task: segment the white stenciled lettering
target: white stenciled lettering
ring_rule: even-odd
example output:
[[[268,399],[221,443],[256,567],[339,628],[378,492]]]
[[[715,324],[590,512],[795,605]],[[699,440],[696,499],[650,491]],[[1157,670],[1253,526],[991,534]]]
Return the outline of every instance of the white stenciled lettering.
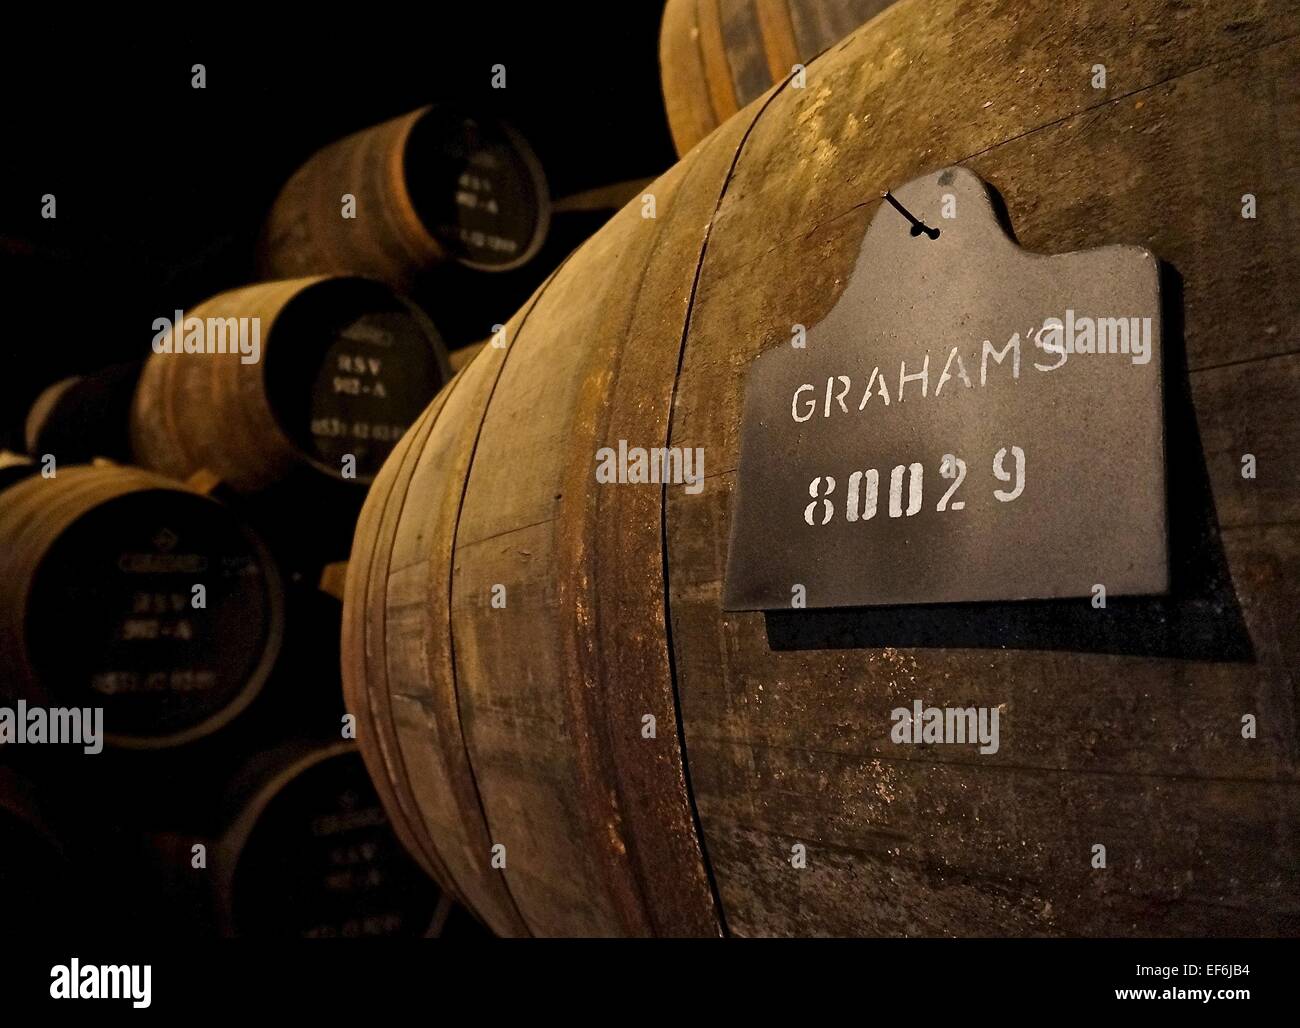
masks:
[[[954,478],[953,483],[940,500],[936,509],[941,512],[949,508],[949,502],[965,478],[967,470],[966,462],[950,454],[946,454],[941,462],[940,476],[944,478]],[[952,501],[951,510],[960,510],[964,508],[964,501]]]
[[[822,513],[820,524],[824,525],[830,522],[834,513],[834,508],[830,500],[826,497],[834,491],[835,485],[835,478],[828,476],[824,477],[818,476],[811,481],[808,490],[809,496],[814,497],[813,501],[805,506],[804,519],[808,525],[815,525],[814,517],[818,504],[818,498],[821,497]],[[821,486],[824,480],[826,484],[825,492],[821,493]]]
[[[1003,348],[999,351],[995,351],[990,340],[983,340],[981,355],[981,375],[980,382],[981,386],[986,385],[988,364],[988,357],[993,356],[996,363],[1001,365],[1009,350],[1012,354],[1012,379],[1019,379],[1020,351],[1020,336],[1018,332],[1013,334]]]
[[[927,353],[924,357],[921,371],[910,375],[906,374],[906,362],[900,362],[898,397],[899,403],[903,402],[905,384],[910,381],[921,381],[921,398],[927,397],[929,354]]]
[[[827,379],[824,417],[829,417],[832,398],[833,383],[838,379],[842,386],[838,394],[833,397],[844,413],[849,413],[843,399],[851,387],[851,380],[848,376],[840,375]]]
[[[913,517],[921,511],[924,499],[924,467],[919,461],[894,466],[889,475],[888,518]],[[845,495],[844,518],[848,523],[869,522],[876,516],[879,501],[880,473],[877,468],[850,472]],[[1026,483],[1024,450],[1018,446],[998,450],[992,461],[994,477],[1001,483],[1015,483],[1010,490],[995,488],[992,492],[996,500],[1005,503],[1017,499],[1024,491]],[[835,516],[836,502],[831,498],[837,484],[834,477],[827,475],[814,477],[807,488],[812,501],[803,506],[803,519],[809,526],[828,525]],[[939,469],[939,478],[953,481],[937,502],[935,513],[962,511],[967,503],[951,499],[967,477],[967,463],[953,453],[944,454]],[[1005,464],[1008,454],[1014,460],[1014,470],[1007,470]]]
[[[972,384],[965,368],[958,347],[952,347],[947,360],[936,385],[935,396],[939,395],[944,385],[952,376],[948,371],[955,359],[957,367],[957,376],[967,388],[971,388]]]
[[[881,397],[884,405],[889,407],[890,397],[885,378],[879,373],[879,367],[875,367],[872,371],[858,409],[861,411],[866,405],[872,394],[872,384],[879,380],[879,389],[877,394]]]
[[[803,384],[796,389],[792,402],[791,409],[793,420],[800,423],[807,421],[812,417],[817,405],[815,399],[810,398],[806,399],[807,407],[802,417],[799,413],[800,394],[805,391],[811,391],[815,388],[810,384]]]
[[[875,469],[870,469],[865,472],[855,471],[850,475],[848,485],[846,519],[851,523],[860,520],[869,521],[875,516],[877,509],[879,485],[879,472]],[[861,488],[865,481],[865,489]],[[862,498],[860,507],[860,493]]]
[[[994,495],[1000,502],[1009,502],[1019,497],[1023,491],[1025,482],[1025,452],[1018,446],[1011,446],[1011,453],[1016,463],[1014,473],[1005,471],[1003,463],[1008,451],[1004,446],[994,455],[993,466],[994,474],[1000,480],[1006,482],[1015,481],[1014,487],[1009,491],[995,490]]]
[[[1064,318],[1047,317],[1040,326],[1032,325],[1023,332],[1013,332],[1000,347],[991,339],[982,340],[978,349],[949,346],[932,394],[929,390],[930,352],[923,352],[917,357],[898,361],[897,392],[892,396],[887,384],[893,374],[892,366],[882,373],[880,366],[873,366],[865,382],[845,374],[827,375],[824,389],[809,382],[797,385],[791,399],[791,418],[796,423],[809,422],[820,406],[823,419],[852,413],[846,399],[851,394],[859,397],[856,412],[864,412],[873,397],[878,398],[877,407],[888,408],[895,399],[900,403],[939,397],[948,386],[948,395],[990,386],[990,365],[997,383],[999,368],[1005,368],[1012,383],[1020,381],[1022,340],[1054,357],[1055,363],[1032,362],[1032,367],[1039,372],[1053,372],[1063,367],[1071,354],[1127,354],[1134,365],[1149,365],[1153,355],[1153,327],[1151,317],[1084,317],[1067,308]],[[976,384],[967,368],[967,357],[979,363],[979,380]],[[1000,381],[1009,381],[1005,372]]]
[[[923,466],[919,463],[913,463],[907,466],[899,465],[894,468],[891,473],[889,517],[894,518],[902,516],[902,489],[903,475],[907,474],[909,482],[907,516],[913,516],[920,510],[922,494]]]

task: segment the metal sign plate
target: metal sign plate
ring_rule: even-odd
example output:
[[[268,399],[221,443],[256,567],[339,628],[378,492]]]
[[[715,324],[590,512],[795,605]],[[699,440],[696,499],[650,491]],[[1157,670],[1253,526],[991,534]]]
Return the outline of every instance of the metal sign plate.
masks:
[[[1100,583],[1109,595],[1162,593],[1168,589],[1168,574],[1158,261],[1144,248],[1119,245],[1053,256],[1025,252],[1002,230],[983,180],[963,168],[948,168],[911,181],[882,202],[866,232],[851,280],[833,310],[801,339],[783,340],[754,360],[747,387],[724,600],[727,611],[1090,596]]]

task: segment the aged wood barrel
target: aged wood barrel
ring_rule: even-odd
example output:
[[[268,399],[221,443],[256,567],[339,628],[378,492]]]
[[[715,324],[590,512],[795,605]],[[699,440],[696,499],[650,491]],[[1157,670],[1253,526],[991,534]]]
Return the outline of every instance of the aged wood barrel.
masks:
[[[485,340],[456,349],[450,352],[449,359],[453,371],[458,371],[471,362],[484,347],[489,343]]]
[[[297,279],[259,284],[217,295],[184,314],[187,327],[218,323],[244,325],[247,352],[155,352],[147,361],[133,399],[130,427],[134,456],[141,465],[182,480],[205,468],[237,492],[257,492],[300,472],[367,485],[399,437],[451,374],[445,349],[435,327],[418,307],[379,282],[351,276]],[[171,346],[169,335],[154,348]]]
[[[37,472],[35,462],[25,455],[6,450],[0,450],[0,491],[29,477]]]
[[[322,746],[284,747],[253,763],[236,786],[239,808],[215,852],[218,909],[223,933],[242,937],[317,938],[440,934],[448,910],[439,888],[398,844],[354,743],[343,742]]]
[[[60,406],[65,396],[84,381],[84,376],[71,376],[52,383],[40,392],[30,408],[24,424],[24,444],[29,452],[39,445],[37,441],[45,424],[54,410]]]
[[[659,45],[662,92],[677,155],[684,156],[697,142],[777,82],[785,81],[798,63],[804,65],[888,6],[894,0],[667,0],[662,21]]]
[[[1300,9],[1282,0],[1025,4],[991,0],[975,19],[955,0],[902,0],[809,67],[806,89],[777,88],[726,123],[654,184],[657,218],[626,207],[548,280],[508,325],[508,347],[483,349],[411,428],[378,475],[357,527],[345,600],[344,685],[370,771],[417,851],[498,933],[546,935],[1270,935],[1300,931],[1295,614],[1300,604],[1300,358],[1297,230],[1289,192],[1299,183]],[[726,613],[721,597],[734,511],[743,396],[754,359],[825,319],[849,282],[885,191],[957,164],[997,190],[1020,246],[1047,255],[1127,243],[1149,247],[1164,263],[1165,440],[1169,503],[1170,594],[1117,599],[1102,613],[1088,599]],[[895,744],[891,712],[918,698],[935,706],[1001,711],[1000,749]],[[703,488],[596,481],[597,451],[627,445],[703,448]],[[1258,218],[1242,218],[1244,193],[1257,196]],[[890,266],[860,269],[887,288]],[[1095,88],[1093,64],[1105,61],[1107,85]]]
[[[133,468],[110,466],[60,467],[55,477],[32,476],[0,493],[0,655],[6,670],[2,695],[46,707],[103,708],[104,741],[127,748],[154,748],[184,743],[211,733],[232,719],[257,696],[280,650],[283,609],[280,576],[260,540],[225,507],[170,480]]]
[[[27,453],[37,457],[52,453],[61,464],[85,463],[97,457],[120,461],[130,460],[129,418],[132,399],[141,369],[139,361],[111,366],[91,375],[69,377],[53,383],[41,392],[31,406],[23,428]]]
[[[550,218],[546,180],[535,154],[520,134],[506,123],[445,105],[425,107],[342,139],[317,152],[291,177],[272,206],[258,253],[264,277],[290,277],[326,273],[359,273],[405,288],[427,268],[450,260],[480,271],[507,271],[525,264],[542,247]],[[344,195],[354,197],[356,208],[345,213]]]

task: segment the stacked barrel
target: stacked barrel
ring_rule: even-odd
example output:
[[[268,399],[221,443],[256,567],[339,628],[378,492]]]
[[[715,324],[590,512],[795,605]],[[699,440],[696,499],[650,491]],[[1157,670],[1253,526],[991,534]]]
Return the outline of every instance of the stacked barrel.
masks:
[[[25,826],[10,863],[37,864],[43,840],[89,850],[96,802],[51,828],[28,800],[47,778],[69,781],[111,810],[114,792],[136,796],[137,837],[100,823],[98,831],[117,840],[117,870],[141,892],[155,891],[161,918],[185,910],[190,923],[230,934],[289,936],[424,935],[473,924],[397,842],[355,748],[353,720],[339,698],[337,648],[340,610],[334,587],[366,489],[404,433],[453,373],[446,345],[430,314],[406,292],[452,263],[483,273],[520,268],[536,255],[546,235],[550,209],[544,175],[529,146],[513,127],[442,104],[418,110],[324,147],[289,179],[268,213],[256,264],[264,280],[227,289],[162,317],[139,335],[140,359],[53,382],[33,401],[24,426],[28,457],[6,456],[0,472],[0,653],[7,669],[0,698],[21,710],[78,708],[91,720],[102,710],[102,739],[77,757],[107,771],[93,774],[41,756],[18,760],[16,784],[0,781],[6,823]]]
[[[0,774],[0,820],[19,843],[0,854],[0,879],[62,875],[87,843],[86,806],[102,806],[100,838],[126,796],[148,797],[151,814],[101,874],[165,882],[158,904],[215,933],[269,937],[425,936],[486,928],[503,936],[1025,935],[1280,935],[1300,930],[1296,865],[1300,735],[1294,710],[1300,568],[1295,271],[1300,261],[1280,184],[1296,181],[1300,14],[1285,0],[1183,4],[924,0],[668,0],[658,40],[665,110],[681,161],[657,178],[551,202],[537,158],[510,125],[445,104],[425,107],[327,144],[285,181],[266,218],[256,261],[262,282],[230,284],[161,324],[142,360],[49,384],[28,413],[26,458],[0,458],[0,646],[6,702],[102,709],[111,774],[80,779],[91,805],[39,803],[45,757]],[[949,181],[960,167],[988,182],[1008,232],[1023,249],[1051,255],[1127,243],[1149,247],[1160,263],[1170,592],[1126,599],[1104,618],[1087,599],[777,612],[723,610],[729,539],[735,533],[743,398],[756,359],[825,319],[859,275],[887,291],[895,268],[863,248],[864,235],[900,185]],[[546,277],[518,311],[445,347],[439,274],[505,275],[536,260],[555,214],[625,205]],[[1007,732],[994,753],[889,743],[890,712],[916,698],[1002,711]],[[704,451],[700,489],[601,483],[592,458],[624,443]],[[1269,216],[1242,218],[1243,193],[1258,194]]]
[[[732,116],[775,84],[789,80],[802,89],[808,63],[891,4],[894,0],[666,0],[659,43],[662,86],[665,107],[676,151],[681,157]]]

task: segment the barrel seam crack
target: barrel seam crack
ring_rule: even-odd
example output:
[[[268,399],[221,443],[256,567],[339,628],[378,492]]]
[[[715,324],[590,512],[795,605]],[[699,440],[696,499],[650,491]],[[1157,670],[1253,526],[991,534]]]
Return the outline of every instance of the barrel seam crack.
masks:
[[[385,656],[382,685],[383,691],[388,697],[388,720],[390,737],[393,741],[390,772],[400,771],[404,783],[409,781],[409,774],[391,702],[392,690]],[[436,866],[453,882],[450,866],[443,856],[417,801],[415,805],[416,822],[411,826],[428,845],[427,852]],[[381,571],[383,581],[384,607],[379,613],[378,637],[386,642],[388,627],[387,595],[392,573],[392,543],[383,548]],[[413,475],[421,456],[420,451],[413,447],[408,457],[413,461],[412,474],[406,477],[397,506],[394,528],[394,536],[404,513]],[[428,428],[431,435],[445,408],[445,399],[453,393],[459,381],[458,376],[446,386],[447,396],[443,398],[443,405],[434,416]],[[388,491],[384,501],[384,511],[396,497],[396,486]],[[367,681],[366,698],[370,703],[372,720],[376,714],[374,702],[370,702],[369,680]],[[382,519],[376,529],[376,538],[382,528]],[[367,593],[370,585],[370,575],[367,579]],[[386,644],[379,652],[387,653]],[[400,797],[397,804],[400,810],[402,806]],[[378,554],[371,554],[371,562]],[[394,783],[396,796],[396,787],[402,783]],[[372,563],[370,574],[375,570]]]
[[[714,900],[719,924],[724,938],[730,935],[719,887],[709,854],[690,771],[688,749],[686,743],[672,624],[670,571],[669,567],[668,490],[666,482],[661,488],[661,547],[663,571],[665,637],[671,685],[674,698],[675,717],[686,795],[699,844],[704,868]],[[678,393],[688,337],[701,277],[713,228],[748,139],[774,99],[784,91],[793,77],[793,73],[773,89],[759,107],[737,146],[718,195],[713,214],[705,231],[694,273],[680,337],[678,359],[671,392],[665,446],[671,446]]]
[[[452,532],[449,553],[447,592],[448,612],[453,610],[454,561],[461,517],[481,435],[496,389],[500,382],[512,348],[518,344],[522,331],[534,309],[568,262],[567,256],[539,288],[522,316],[513,341],[509,341],[485,400],[469,454]],[[449,618],[447,627],[448,643],[448,658],[451,670],[451,684],[457,712],[457,728],[464,750],[467,769],[474,789],[484,827],[490,841],[493,834],[469,750],[466,736],[459,692],[454,632]],[[520,908],[510,888],[508,873],[503,868],[500,876],[504,891],[519,919],[531,935],[537,935]]]

